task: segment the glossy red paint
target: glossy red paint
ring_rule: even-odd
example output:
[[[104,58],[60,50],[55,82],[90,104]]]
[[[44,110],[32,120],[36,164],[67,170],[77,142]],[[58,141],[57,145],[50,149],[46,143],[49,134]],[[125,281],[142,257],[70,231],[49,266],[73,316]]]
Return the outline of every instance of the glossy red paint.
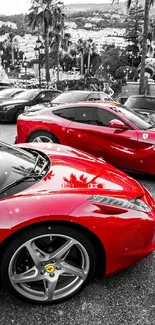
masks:
[[[1,245],[6,239],[12,238],[10,236],[18,231],[35,224],[55,221],[61,225],[61,222],[65,222],[73,228],[77,225],[81,227],[81,233],[85,228],[95,235],[100,241],[104,248],[106,255],[106,274],[112,273],[128,266],[140,260],[153,251],[155,247],[155,214],[154,201],[148,192],[139,184],[129,176],[101,160],[72,148],[54,144],[38,144],[24,144],[19,147],[26,148],[35,148],[49,156],[51,163],[51,167],[46,176],[40,181],[29,189],[6,199],[0,200],[0,241]],[[152,207],[152,211],[148,213],[111,206],[101,203],[95,203],[88,200],[91,196],[96,195],[107,195],[115,197],[131,199],[139,197],[147,204]]]
[[[39,112],[36,114],[21,115],[17,122],[17,130],[16,143],[21,143],[28,142],[31,135],[39,131],[46,131],[55,136],[59,143],[71,146],[77,149],[83,150],[98,157],[101,157],[111,164],[119,168],[123,168],[127,170],[138,171],[146,173],[155,174],[155,166],[154,162],[155,156],[155,130],[141,130],[139,129],[123,116],[113,110],[104,104],[94,103],[77,103],[73,106],[83,106],[88,107],[93,106],[112,112],[116,119],[118,118],[129,127],[125,129],[110,127],[106,127],[81,123],[68,120],[52,114],[52,108],[45,111]],[[67,107],[72,107],[73,105],[67,105]],[[112,106],[112,102],[108,105]],[[65,106],[58,106],[60,108]],[[114,102],[113,105],[117,105]]]

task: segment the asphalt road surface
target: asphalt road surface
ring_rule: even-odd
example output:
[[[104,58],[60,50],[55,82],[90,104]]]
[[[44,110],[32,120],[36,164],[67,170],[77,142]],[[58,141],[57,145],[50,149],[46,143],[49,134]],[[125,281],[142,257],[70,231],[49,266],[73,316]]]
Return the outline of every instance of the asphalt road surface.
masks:
[[[0,325],[20,325],[24,324],[33,325],[47,325],[51,324],[64,325],[136,325],[155,325],[155,252],[136,265],[126,270],[105,278],[97,278],[93,280],[89,286],[87,286],[83,292],[64,303],[50,306],[41,306],[28,304],[13,297],[0,286]],[[0,139],[9,143],[14,143],[15,126],[10,124],[0,124]],[[140,182],[155,196],[155,182],[152,177],[135,177]]]

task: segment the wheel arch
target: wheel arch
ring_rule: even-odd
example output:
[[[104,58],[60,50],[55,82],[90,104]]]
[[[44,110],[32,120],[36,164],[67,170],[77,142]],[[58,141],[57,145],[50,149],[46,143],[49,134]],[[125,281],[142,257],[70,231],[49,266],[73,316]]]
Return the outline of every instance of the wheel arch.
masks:
[[[27,144],[28,143],[31,136],[40,132],[42,132],[52,135],[57,141],[57,143],[61,143],[60,142],[56,135],[54,134],[50,131],[46,129],[39,129],[32,131],[28,136],[26,140]]]
[[[104,247],[97,235],[95,234],[90,230],[83,226],[76,223],[65,221],[42,221],[44,222],[40,222],[33,224],[29,225],[23,228],[21,228],[16,231],[4,240],[0,245],[0,265],[2,256],[5,251],[5,249],[14,238],[20,234],[28,230],[28,231],[37,227],[38,226],[50,226],[56,224],[58,224],[62,226],[66,226],[70,228],[70,229],[74,229],[80,232],[84,235],[85,235],[87,239],[89,239],[92,244],[93,242],[93,244],[97,258],[97,266],[96,268],[97,274],[105,274],[106,270],[106,252]]]

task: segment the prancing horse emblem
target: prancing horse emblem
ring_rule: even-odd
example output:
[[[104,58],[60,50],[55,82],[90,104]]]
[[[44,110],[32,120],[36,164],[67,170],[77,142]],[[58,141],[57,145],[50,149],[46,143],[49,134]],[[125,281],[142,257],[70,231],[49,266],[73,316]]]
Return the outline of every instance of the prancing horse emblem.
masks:
[[[142,136],[145,141],[147,139],[149,135],[145,133],[142,135]]]

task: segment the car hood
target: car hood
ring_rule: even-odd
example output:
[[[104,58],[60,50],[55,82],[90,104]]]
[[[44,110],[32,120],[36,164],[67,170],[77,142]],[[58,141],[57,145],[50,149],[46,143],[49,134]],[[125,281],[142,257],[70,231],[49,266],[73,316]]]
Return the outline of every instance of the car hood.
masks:
[[[129,176],[110,165],[104,161],[95,157],[73,148],[56,144],[50,144],[40,143],[17,145],[21,148],[33,148],[43,152],[51,159],[51,167],[47,175],[43,179],[25,192],[33,192],[52,191],[60,193],[65,191],[70,192],[78,192],[93,193],[100,193],[124,197],[133,198],[144,195],[144,188],[136,181]]]
[[[4,102],[5,101],[6,101],[6,97],[2,97],[1,95],[0,99],[0,103]],[[9,97],[7,97],[8,100],[9,98]],[[11,96],[10,98],[11,99]]]
[[[24,104],[24,105],[29,102],[26,100],[22,100],[18,99],[18,100],[13,99],[15,100],[11,99],[7,101],[2,101],[4,102],[0,103],[0,107],[6,106],[11,105],[9,106],[13,105],[17,105]]]

